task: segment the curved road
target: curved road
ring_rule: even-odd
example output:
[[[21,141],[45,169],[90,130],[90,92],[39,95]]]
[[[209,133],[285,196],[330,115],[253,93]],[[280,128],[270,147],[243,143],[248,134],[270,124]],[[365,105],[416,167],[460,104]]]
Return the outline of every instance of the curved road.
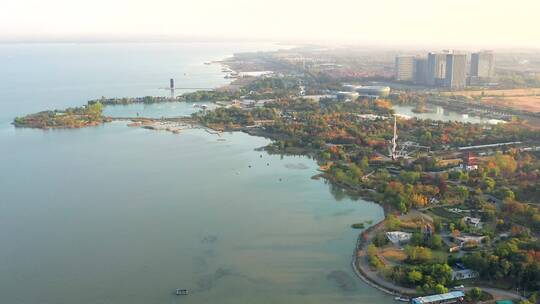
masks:
[[[355,250],[353,254],[353,258],[352,265],[353,269],[358,276],[369,285],[391,295],[400,296],[402,295],[411,296],[416,294],[416,290],[412,288],[402,287],[384,279],[376,271],[372,271],[368,261],[367,252],[367,245],[371,243],[375,235],[384,228],[384,220],[367,229],[359,236]],[[483,290],[491,294],[496,300],[501,299],[515,299],[524,300],[524,298],[511,291],[487,287],[478,286]],[[474,287],[467,287],[464,289],[469,290]],[[412,215],[407,215],[405,216],[409,217]]]

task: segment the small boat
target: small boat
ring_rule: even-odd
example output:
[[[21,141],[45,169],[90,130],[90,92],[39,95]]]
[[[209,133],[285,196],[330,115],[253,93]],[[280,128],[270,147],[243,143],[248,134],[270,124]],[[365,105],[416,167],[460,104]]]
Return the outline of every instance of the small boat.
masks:
[[[394,299],[395,301],[404,302],[409,302],[410,300],[409,298],[405,297],[395,297]]]
[[[175,294],[178,295],[188,295],[189,293],[187,289],[176,289]]]

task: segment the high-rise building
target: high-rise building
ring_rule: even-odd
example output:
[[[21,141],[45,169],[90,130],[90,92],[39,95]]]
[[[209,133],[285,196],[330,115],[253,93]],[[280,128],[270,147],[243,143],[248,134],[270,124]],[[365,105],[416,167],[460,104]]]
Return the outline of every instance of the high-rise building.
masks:
[[[427,59],[427,72],[426,83],[431,86],[440,86],[444,84],[444,80],[446,76],[446,58],[447,52],[440,53],[436,53],[430,52]]]
[[[428,66],[427,58],[415,58],[414,65],[414,82],[417,84],[426,84],[427,82]]]
[[[474,53],[471,56],[471,62],[470,77],[477,77],[483,79],[488,79],[493,78],[495,74],[494,67],[494,55],[492,51],[484,51],[480,52]]]
[[[414,56],[397,56],[395,60],[396,80],[401,81],[412,81],[414,76]]]
[[[445,86],[451,89],[463,89],[466,85],[466,72],[467,58],[466,54],[453,53],[446,55],[446,71]]]

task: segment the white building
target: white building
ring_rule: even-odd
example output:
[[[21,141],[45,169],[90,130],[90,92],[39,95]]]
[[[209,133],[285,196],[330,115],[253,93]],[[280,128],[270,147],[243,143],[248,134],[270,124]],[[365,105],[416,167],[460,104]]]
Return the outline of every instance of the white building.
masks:
[[[403,243],[409,242],[412,236],[412,233],[403,232],[399,231],[393,231],[391,232],[386,232],[386,236],[390,242],[391,242],[395,245],[399,245]]]
[[[463,217],[464,222],[468,225],[476,228],[480,228],[482,227],[482,223],[480,218],[477,218],[466,216],[467,217]]]
[[[477,278],[479,275],[479,273],[473,270],[469,269],[463,269],[461,270],[452,270],[452,280],[461,280]]]
[[[415,60],[414,56],[397,56],[395,60],[396,80],[401,81],[412,81],[414,77],[414,64]]]

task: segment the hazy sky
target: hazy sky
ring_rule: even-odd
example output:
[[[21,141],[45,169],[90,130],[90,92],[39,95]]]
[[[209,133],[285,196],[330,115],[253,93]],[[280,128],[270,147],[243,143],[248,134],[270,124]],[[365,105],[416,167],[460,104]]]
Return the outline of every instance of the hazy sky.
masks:
[[[458,44],[462,46],[529,46],[540,47],[540,0],[334,0],[330,1],[310,0],[108,0],[0,0],[0,39],[7,40],[16,38],[35,39],[70,37],[147,37],[151,36],[223,38],[251,38],[279,40],[328,41],[344,41],[358,43],[373,43],[387,45],[445,45]]]

